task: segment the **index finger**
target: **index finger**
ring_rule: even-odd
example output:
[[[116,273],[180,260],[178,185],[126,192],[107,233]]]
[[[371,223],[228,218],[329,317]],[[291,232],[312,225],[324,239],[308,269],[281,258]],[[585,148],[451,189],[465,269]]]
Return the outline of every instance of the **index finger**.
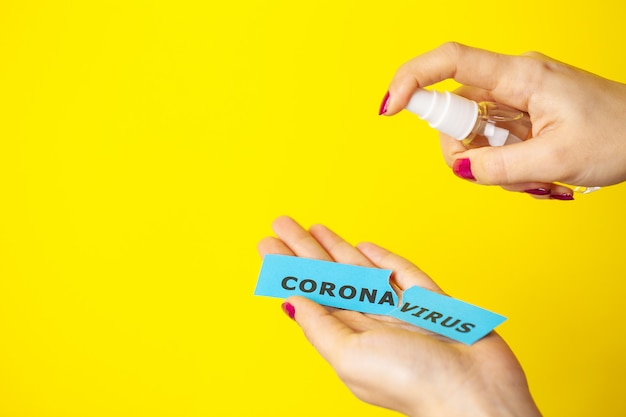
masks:
[[[385,114],[390,115],[397,113],[404,108],[415,90],[447,79],[453,79],[462,84],[479,88],[489,91],[496,100],[522,110],[527,110],[529,91],[526,87],[526,80],[531,80],[527,70],[521,63],[530,62],[533,58],[500,54],[477,48],[467,46],[454,42],[450,42],[423,54],[407,62],[398,69],[389,87],[390,95]]]
[[[285,301],[294,306],[295,314],[294,319],[302,329],[307,339],[330,364],[334,365],[338,357],[341,356],[343,345],[356,333],[348,325],[326,308],[302,296],[292,296]]]
[[[413,286],[419,286],[434,292],[444,294],[443,290],[426,274],[422,271],[414,264],[406,259],[394,253],[375,244],[367,242],[363,242],[356,246],[375,266],[385,269],[389,269],[393,271],[392,279],[394,283],[399,289],[403,291]]]
[[[274,220],[272,227],[277,236],[296,256],[328,261],[334,261],[330,255],[310,233],[294,220],[287,216],[281,216]]]

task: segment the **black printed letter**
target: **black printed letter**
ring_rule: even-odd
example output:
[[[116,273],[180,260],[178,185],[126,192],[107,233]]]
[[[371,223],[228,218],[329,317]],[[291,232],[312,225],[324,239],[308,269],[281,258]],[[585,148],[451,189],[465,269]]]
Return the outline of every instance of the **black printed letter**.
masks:
[[[440,323],[440,324],[445,327],[451,328],[459,324],[460,320],[458,319],[455,320],[454,323],[450,324],[447,324],[449,320],[453,319],[453,318],[449,316],[444,320]]]
[[[459,327],[461,328],[456,328],[455,330],[461,333],[467,333],[472,330],[471,329],[475,327],[475,324],[468,323],[464,323]]]
[[[366,297],[370,303],[374,303],[376,299],[377,290],[375,288],[371,293],[370,290],[366,288],[362,288],[359,300],[363,302]]]
[[[287,286],[287,282],[292,280],[297,282],[298,278],[289,276],[282,279],[281,285],[283,289],[292,291],[295,290],[296,287],[295,286],[291,287]]]
[[[342,286],[339,290],[339,296],[345,299],[351,299],[355,297],[356,293],[356,289],[352,286],[346,285],[347,286]],[[350,290],[348,294],[346,294],[346,290]]]
[[[378,303],[380,305],[387,303],[388,304],[391,306],[393,306],[395,305],[393,299],[392,293],[390,291],[386,291],[384,295],[383,295]]]
[[[306,279],[302,281],[301,280],[299,287],[300,291],[304,292],[305,293],[310,293],[315,291],[317,287],[317,286],[316,282],[310,279]],[[310,288],[306,289],[306,284],[309,284]]]
[[[428,320],[429,319],[434,323],[436,323],[436,320],[439,318],[443,317],[443,314],[436,312],[430,312],[425,318],[424,316],[424,320]]]
[[[326,282],[322,282],[322,284],[320,290],[320,295],[324,295],[325,291],[326,293],[327,291],[329,296],[334,297],[333,290],[335,289],[335,285],[334,283]]]

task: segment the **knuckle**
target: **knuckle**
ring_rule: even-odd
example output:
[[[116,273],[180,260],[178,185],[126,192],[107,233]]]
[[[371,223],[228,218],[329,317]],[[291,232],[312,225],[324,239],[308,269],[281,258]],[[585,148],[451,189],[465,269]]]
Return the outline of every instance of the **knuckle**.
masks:
[[[442,53],[450,58],[452,62],[457,62],[464,53],[467,48],[467,46],[454,41],[450,41],[444,43],[438,48]]]
[[[552,74],[558,73],[563,71],[565,67],[563,64],[548,57],[538,52],[528,52],[521,56],[527,60],[526,64],[528,69],[528,74],[534,78],[539,80]]]
[[[520,54],[520,56],[525,57],[527,57],[537,59],[548,59],[548,57],[542,53],[538,51],[530,50]]]
[[[464,48],[466,48],[466,46],[458,42],[454,41],[449,41],[442,44],[441,44],[439,48],[447,53],[456,54],[461,53]]]
[[[555,61],[549,60],[536,60],[537,70],[540,74],[544,74],[546,75],[555,73],[563,71],[563,65]]]

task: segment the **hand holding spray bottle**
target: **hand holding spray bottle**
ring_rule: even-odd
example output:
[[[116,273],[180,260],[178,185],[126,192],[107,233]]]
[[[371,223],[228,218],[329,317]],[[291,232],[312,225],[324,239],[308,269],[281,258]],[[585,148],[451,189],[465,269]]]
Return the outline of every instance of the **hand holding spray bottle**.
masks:
[[[460,141],[468,148],[475,148],[485,146],[501,146],[523,141],[532,138],[532,127],[529,116],[524,112],[499,103],[491,102],[478,102],[447,92],[441,92],[422,89],[418,89],[411,98],[405,109],[415,114],[422,119],[428,122],[430,126],[440,132]],[[601,187],[589,187],[571,186],[573,191],[585,194],[596,190]]]

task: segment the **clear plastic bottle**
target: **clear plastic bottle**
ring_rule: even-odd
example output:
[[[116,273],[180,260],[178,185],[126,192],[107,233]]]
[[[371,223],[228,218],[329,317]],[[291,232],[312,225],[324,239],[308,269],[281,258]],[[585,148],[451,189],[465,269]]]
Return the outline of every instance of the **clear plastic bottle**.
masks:
[[[532,127],[529,116],[524,112],[499,103],[491,102],[476,102],[446,91],[442,92],[418,89],[413,95],[405,108],[427,122],[433,128],[460,141],[468,148],[473,148],[485,146],[501,146],[523,141],[532,138]],[[568,186],[576,192],[587,193],[597,190],[601,187],[590,187]]]

